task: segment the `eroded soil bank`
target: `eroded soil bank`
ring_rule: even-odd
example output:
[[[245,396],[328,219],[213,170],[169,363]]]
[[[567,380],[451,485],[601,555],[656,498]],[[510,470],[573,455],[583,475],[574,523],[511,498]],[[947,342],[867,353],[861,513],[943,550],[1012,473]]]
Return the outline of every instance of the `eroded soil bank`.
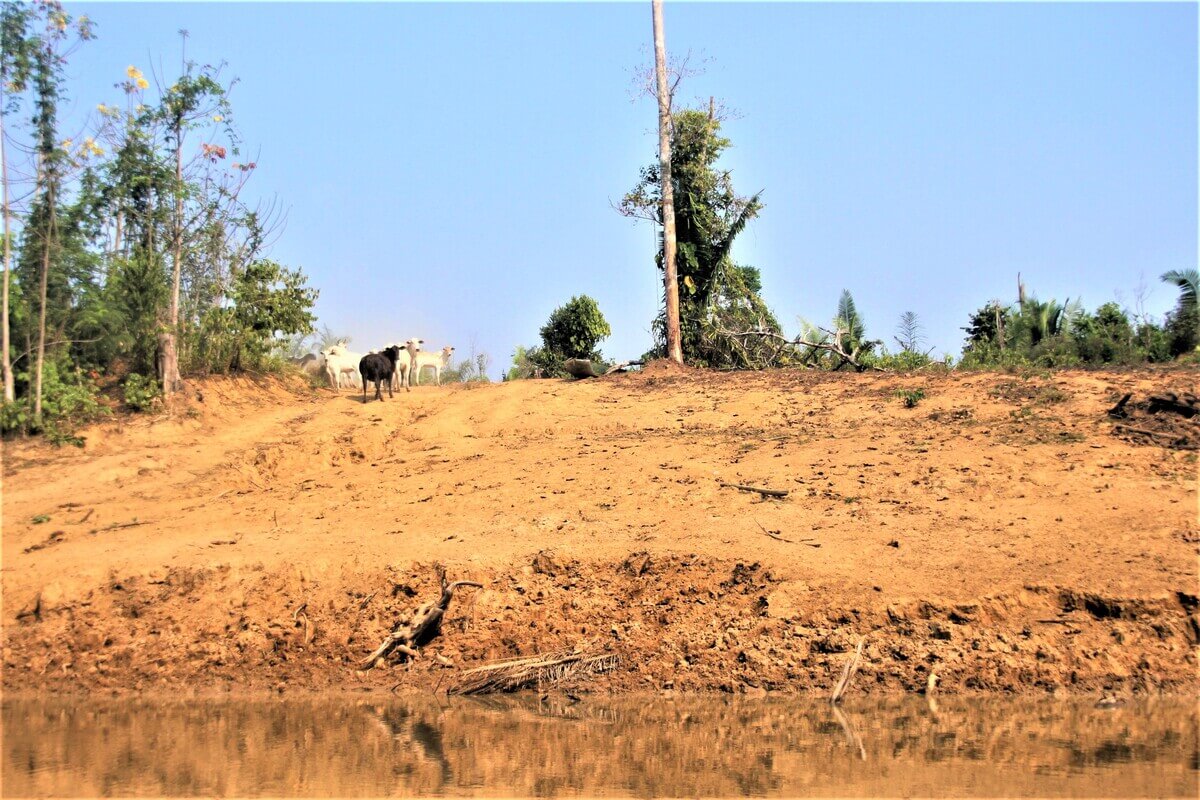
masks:
[[[90,430],[84,450],[52,450],[38,443],[5,443],[3,513],[4,689],[11,690],[447,688],[463,669],[504,658],[578,648],[618,655],[615,670],[575,680],[574,691],[828,692],[861,636],[866,640],[854,692],[921,691],[934,671],[942,692],[1195,692],[1200,623],[1196,570],[1199,535],[1196,454],[1117,434],[1104,412],[1124,394],[1193,389],[1196,372],[1061,373],[1050,376],[975,374],[944,376],[724,375],[660,369],[585,383],[527,381],[482,387],[424,387],[384,404],[274,382],[211,380],[170,417],[128,419]],[[398,616],[438,595],[438,565],[451,577],[485,584],[456,595],[442,633],[415,664],[361,671],[356,665],[382,641]],[[789,491],[781,500],[728,488],[726,482]],[[926,394],[916,408],[905,409],[894,393],[918,387]]]

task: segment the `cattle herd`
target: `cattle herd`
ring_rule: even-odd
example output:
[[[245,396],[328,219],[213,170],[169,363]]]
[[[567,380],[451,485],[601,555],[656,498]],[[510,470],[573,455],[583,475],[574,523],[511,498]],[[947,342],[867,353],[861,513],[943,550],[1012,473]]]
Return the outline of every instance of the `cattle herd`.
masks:
[[[305,372],[313,376],[324,375],[335,392],[344,386],[361,387],[366,402],[368,384],[375,384],[375,398],[382,401],[382,388],[385,384],[391,397],[394,389],[402,387],[411,391],[411,385],[418,384],[423,368],[434,369],[436,383],[440,385],[441,369],[449,367],[454,350],[451,345],[434,352],[422,351],[423,339],[412,338],[402,343],[390,343],[381,350],[362,354],[351,352],[344,340],[325,348],[318,354],[309,354],[293,361]]]

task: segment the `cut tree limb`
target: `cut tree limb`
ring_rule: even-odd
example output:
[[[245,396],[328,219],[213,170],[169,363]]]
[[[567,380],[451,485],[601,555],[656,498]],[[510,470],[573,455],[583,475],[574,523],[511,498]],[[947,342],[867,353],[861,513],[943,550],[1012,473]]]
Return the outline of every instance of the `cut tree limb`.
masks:
[[[360,669],[368,670],[378,665],[391,653],[398,652],[414,660],[418,654],[417,649],[440,634],[443,618],[457,588],[463,586],[482,588],[482,584],[470,581],[458,581],[447,584],[443,576],[441,582],[442,586],[440,598],[436,602],[421,604],[409,618],[400,620],[396,627],[375,651],[360,663]]]

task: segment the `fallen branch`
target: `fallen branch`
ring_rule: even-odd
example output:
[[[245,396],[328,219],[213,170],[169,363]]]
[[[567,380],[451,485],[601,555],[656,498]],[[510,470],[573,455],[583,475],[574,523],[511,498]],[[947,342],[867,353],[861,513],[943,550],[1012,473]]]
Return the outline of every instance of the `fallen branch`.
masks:
[[[1197,449],[1197,445],[1191,443],[1187,436],[1182,436],[1178,434],[1154,431],[1121,424],[1115,424],[1113,430],[1116,431],[1124,431],[1130,433],[1161,439],[1169,440],[1172,447],[1176,449]]]
[[[443,618],[457,588],[463,585],[482,589],[482,584],[470,581],[457,581],[447,585],[443,575],[441,579],[441,596],[436,602],[421,604],[409,618],[401,620],[396,627],[374,652],[360,663],[360,669],[368,670],[376,666],[394,651],[399,652],[411,659],[418,655],[416,648],[421,647],[440,633]]]
[[[848,363],[860,372],[870,370],[884,372],[882,368],[860,362],[858,356],[861,348],[857,347],[848,354],[839,343],[846,331],[840,329],[835,332],[820,328],[823,333],[829,334],[829,341],[808,341],[799,336],[792,340],[780,334],[767,330],[731,331],[722,328],[717,331],[723,335],[736,338],[753,336],[780,342],[781,348],[808,349],[810,353],[817,350],[829,352],[842,360],[832,369],[836,370]]]
[[[781,490],[769,489],[745,485],[720,482],[720,485],[727,488],[734,488],[743,491],[759,493],[761,495],[769,497],[784,498],[788,496],[789,490]]]
[[[447,692],[451,694],[466,695],[500,692],[510,692],[531,688],[539,688],[549,683],[553,683],[587,674],[598,674],[616,668],[620,658],[615,654],[607,654],[588,656],[577,650],[571,652],[514,659],[474,668],[461,673],[459,683]]]
[[[835,687],[830,701],[833,706],[837,704],[848,687],[851,680],[857,668],[865,642],[865,637],[861,637],[855,651],[846,664],[839,680]]]
[[[765,528],[762,524],[755,520],[756,525],[761,529],[763,533],[776,540],[788,543],[796,543],[791,540],[785,538],[780,535],[779,531],[773,531]]]
[[[131,522],[114,524],[101,528],[91,530],[88,535],[94,535],[98,533],[152,524],[152,521],[139,521],[135,519]]]

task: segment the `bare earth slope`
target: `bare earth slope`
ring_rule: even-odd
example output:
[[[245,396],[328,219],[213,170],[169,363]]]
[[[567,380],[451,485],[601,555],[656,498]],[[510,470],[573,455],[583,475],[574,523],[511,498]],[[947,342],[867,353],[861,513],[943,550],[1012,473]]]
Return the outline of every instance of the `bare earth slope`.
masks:
[[[653,365],[646,373],[584,382],[526,381],[477,387],[421,387],[384,404],[267,381],[215,380],[202,384],[188,412],[93,428],[84,450],[6,442],[3,493],[4,688],[291,687],[432,686],[485,661],[579,646],[620,656],[616,671],[587,679],[592,689],[827,690],[860,636],[867,637],[857,690],[918,690],[935,671],[944,690],[1195,690],[1200,617],[1197,613],[1197,463],[1193,453],[1116,439],[1104,412],[1122,393],[1195,389],[1195,372],[916,376],[704,373]],[[380,643],[399,614],[437,595],[437,563],[453,578],[485,583],[457,595],[444,632],[414,665],[360,672],[354,665]],[[724,487],[722,482],[788,490],[781,501]],[[897,389],[923,388],[927,398],[909,410],[894,395]]]

